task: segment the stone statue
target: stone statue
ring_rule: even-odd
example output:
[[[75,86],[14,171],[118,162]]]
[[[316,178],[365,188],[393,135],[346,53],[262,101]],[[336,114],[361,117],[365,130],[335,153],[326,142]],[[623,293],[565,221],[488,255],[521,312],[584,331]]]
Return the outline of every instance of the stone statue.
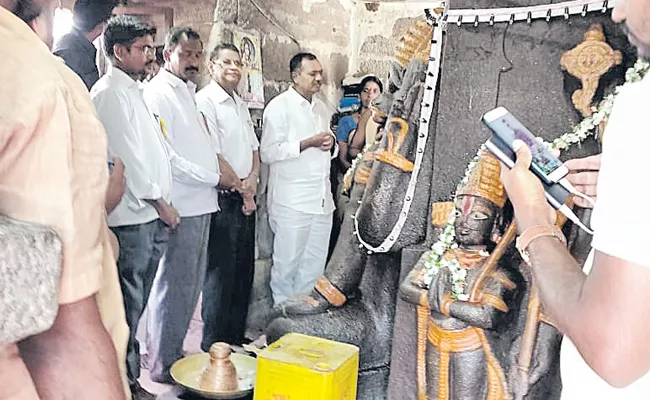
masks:
[[[500,162],[487,153],[482,152],[477,165],[472,169],[468,183],[459,187],[454,208],[456,218],[454,223],[457,247],[448,249],[442,256],[444,266],[433,277],[431,283],[427,283],[428,267],[433,250],[425,253],[400,287],[400,294],[405,300],[418,305],[418,317],[425,312],[428,319],[418,318],[418,333],[418,342],[427,344],[418,348],[419,352],[426,351],[426,355],[418,354],[418,361],[426,361],[426,375],[419,376],[418,380],[426,379],[426,385],[418,381],[421,397],[448,399],[509,399],[504,367],[494,353],[493,343],[512,319],[511,309],[518,301],[516,289],[523,279],[520,274],[505,263],[498,263],[494,269],[488,262],[489,252],[493,249],[507,222],[503,208],[507,197],[499,180]],[[458,283],[459,271],[466,271],[460,294],[451,291]],[[449,270],[455,265],[458,271]],[[470,291],[475,292],[475,296],[470,296]]]
[[[536,305],[529,306],[530,275],[518,268],[518,260],[513,256],[510,245],[515,228],[511,221],[512,210],[506,205],[506,195],[499,180],[500,164],[490,153],[480,151],[478,160],[465,181],[460,184],[456,194],[456,201],[444,212],[434,207],[434,223],[445,222],[450,208],[455,214],[455,244],[438,257],[442,250],[437,243],[431,251],[425,252],[400,286],[400,296],[406,301],[417,306],[417,329],[412,330],[417,336],[417,378],[418,398],[495,400],[512,399],[548,399],[557,398],[557,363],[560,335],[551,325],[539,323],[542,316],[538,299]],[[542,386],[537,383],[550,376]]]

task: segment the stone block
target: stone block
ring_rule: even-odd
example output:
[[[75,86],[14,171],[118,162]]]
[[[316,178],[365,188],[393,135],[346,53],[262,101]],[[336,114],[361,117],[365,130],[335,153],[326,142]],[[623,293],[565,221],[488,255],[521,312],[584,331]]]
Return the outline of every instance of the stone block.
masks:
[[[274,37],[266,36],[263,38],[262,57],[262,65],[264,78],[269,80],[286,81],[290,81],[289,64],[290,59],[299,51],[298,47],[286,37]]]
[[[490,134],[480,121],[481,115],[497,105],[497,81],[501,68],[509,66],[506,56],[512,63],[512,70],[502,74],[498,97],[498,104],[507,108],[536,135],[549,140],[571,130],[580,119],[571,101],[571,91],[567,90],[567,82],[574,82],[560,69],[560,56],[583,40],[583,34],[591,23],[600,23],[604,25],[607,38],[612,45],[625,52],[624,63],[630,64],[634,58],[622,43],[621,33],[617,32],[608,16],[598,13],[592,13],[583,18],[578,16],[565,20],[557,18],[549,23],[541,19],[530,24],[520,22],[506,28],[503,24],[492,27],[485,25],[477,27],[449,25],[445,53],[444,67],[441,74],[439,95],[440,99],[437,122],[437,134],[434,161],[433,201],[448,200],[462,177],[467,164]],[[569,153],[572,157],[593,153],[596,148],[592,140],[581,147],[574,146]],[[501,50],[504,34],[506,54]],[[618,84],[623,76],[618,75]]]
[[[240,0],[217,0],[217,5],[214,11],[213,21],[218,21],[222,23],[236,23]]]
[[[328,0],[324,3],[311,5],[310,12],[305,12],[302,7],[302,3],[291,0],[256,0],[262,11],[261,11],[251,2],[240,2],[238,24],[244,28],[256,28],[267,34],[282,35],[287,36],[284,32],[272,23],[263,15],[266,14],[275,20],[282,29],[291,33],[300,41],[305,40],[309,41],[318,40],[326,41],[342,47],[347,46],[349,41],[348,35],[350,20],[348,11],[336,0]]]

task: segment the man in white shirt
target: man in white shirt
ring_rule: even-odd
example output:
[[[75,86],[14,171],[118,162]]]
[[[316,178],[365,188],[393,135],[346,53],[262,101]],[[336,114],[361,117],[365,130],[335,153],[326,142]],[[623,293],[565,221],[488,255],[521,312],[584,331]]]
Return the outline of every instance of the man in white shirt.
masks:
[[[630,207],[630,202],[647,200],[649,192],[640,174],[647,169],[647,150],[650,146],[648,106],[650,102],[650,75],[625,89],[617,98],[606,129],[597,188],[597,202],[593,212],[592,225],[595,232],[592,242],[593,252],[586,264],[586,275],[575,262],[552,228],[555,213],[548,207],[540,181],[529,171],[531,155],[527,147],[519,141],[516,167],[501,176],[514,207],[520,236],[519,248],[530,256],[531,268],[545,309],[556,322],[559,329],[566,335],[561,352],[563,399],[600,399],[635,400],[648,398],[650,391],[650,343],[647,339],[650,331],[650,256],[647,251],[650,241],[647,230],[650,225],[650,215],[641,207]],[[640,57],[650,57],[650,0],[623,0],[617,4],[611,16],[615,22],[626,22],[629,41],[638,47]],[[586,184],[595,174],[591,173],[580,179],[573,179],[574,183]],[[581,163],[591,169],[587,164],[597,159],[589,159]]]
[[[151,379],[157,382],[171,382],[169,371],[172,364],[182,356],[183,341],[203,286],[206,266],[207,247],[211,214],[218,210],[217,185],[234,185],[225,176],[221,179],[215,142],[206,128],[204,119],[196,108],[195,97],[196,84],[192,81],[197,78],[202,57],[202,43],[198,34],[190,28],[174,28],[166,39],[164,51],[165,67],[145,87],[144,96],[147,106],[158,116],[165,137],[171,148],[171,156],[182,159],[182,163],[172,162],[173,183],[172,188],[172,202],[180,214],[180,222],[177,228],[170,233],[167,253],[163,259],[153,284],[149,305],[150,312],[147,329],[147,346],[150,355]]]
[[[263,113],[264,129],[261,141],[261,160],[270,165],[268,197],[269,222],[274,235],[273,264],[271,274],[271,286],[274,303],[278,304],[301,293],[309,293],[325,267],[334,208],[329,179],[331,159],[337,156],[336,147],[333,156],[331,150],[335,143],[335,137],[329,128],[330,114],[325,104],[314,96],[322,86],[323,70],[315,55],[308,53],[299,53],[290,60],[290,70],[293,86],[270,102]]]
[[[130,330],[127,358],[127,374],[133,395],[139,399],[151,399],[155,397],[143,391],[137,380],[140,375],[140,361],[139,346],[136,336],[137,326],[146,305],[159,262],[167,247],[168,229],[174,229],[180,221],[180,216],[171,204],[172,173],[160,126],[146,105],[138,81],[147,66],[153,59],[153,42],[156,29],[135,17],[123,15],[115,17],[108,22],[104,32],[104,51],[110,63],[107,73],[90,90],[99,118],[107,133],[109,155],[119,157],[125,165],[126,191],[120,203],[108,216],[108,224],[117,237],[120,245],[117,264],[124,301],[126,317]]]
[[[213,81],[197,94],[197,106],[206,118],[211,133],[217,141],[220,156],[230,165],[246,189],[243,193],[224,190],[219,191],[219,211],[212,215],[208,253],[208,265],[202,300],[203,337],[201,348],[207,352],[212,343],[220,341],[240,345],[245,342],[245,330],[250,294],[253,282],[255,254],[255,194],[259,170],[259,145],[247,105],[236,92],[241,78],[241,58],[238,48],[231,44],[222,44],[215,47],[210,56],[210,71]]]

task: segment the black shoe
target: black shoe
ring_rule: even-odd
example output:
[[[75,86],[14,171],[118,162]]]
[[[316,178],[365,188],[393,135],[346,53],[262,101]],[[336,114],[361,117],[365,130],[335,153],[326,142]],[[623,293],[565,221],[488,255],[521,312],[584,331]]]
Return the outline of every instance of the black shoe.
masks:
[[[136,382],[135,384],[131,384],[130,387],[132,395],[132,399],[135,400],[155,400],[157,396],[149,392],[143,388],[140,384]]]

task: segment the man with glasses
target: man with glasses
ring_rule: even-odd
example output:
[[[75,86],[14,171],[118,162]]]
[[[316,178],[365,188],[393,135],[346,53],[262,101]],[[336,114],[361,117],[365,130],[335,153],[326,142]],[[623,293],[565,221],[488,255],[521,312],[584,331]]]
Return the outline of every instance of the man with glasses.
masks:
[[[139,345],[136,336],[138,324],[146,305],[159,262],[167,247],[170,229],[174,229],[180,223],[180,216],[171,203],[172,173],[168,154],[159,124],[146,105],[138,82],[148,65],[155,61],[154,36],[157,30],[133,16],[120,15],[109,20],[104,33],[104,50],[110,63],[107,73],[92,87],[91,94],[99,117],[107,132],[109,154],[120,158],[125,163],[126,190],[121,202],[108,216],[108,224],[119,240],[120,248],[117,263],[124,300],[126,317],[130,330],[127,357],[127,375],[134,399],[154,399],[153,395],[147,392],[139,385],[140,367]]]
[[[212,82],[197,94],[198,108],[206,118],[211,134],[215,137],[220,157],[231,166],[243,186],[243,192],[219,190],[220,211],[212,215],[208,248],[208,265],[203,292],[202,315],[204,323],[202,349],[207,352],[212,343],[221,341],[240,346],[245,342],[245,327],[254,271],[255,235],[255,213],[256,207],[254,196],[257,187],[259,166],[258,142],[247,105],[236,92],[242,76],[242,64],[239,50],[233,44],[219,44],[211,53],[209,66]]]

